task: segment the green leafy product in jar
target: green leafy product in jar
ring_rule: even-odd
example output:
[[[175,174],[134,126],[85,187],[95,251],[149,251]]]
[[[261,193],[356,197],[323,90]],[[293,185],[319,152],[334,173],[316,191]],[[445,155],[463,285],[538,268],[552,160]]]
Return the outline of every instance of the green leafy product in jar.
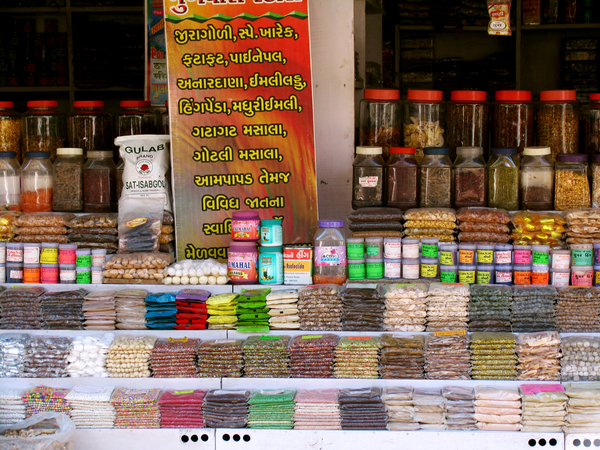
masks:
[[[487,179],[488,199],[488,206],[514,211],[519,209],[519,167],[516,148],[492,148],[490,158],[487,169],[488,173]]]

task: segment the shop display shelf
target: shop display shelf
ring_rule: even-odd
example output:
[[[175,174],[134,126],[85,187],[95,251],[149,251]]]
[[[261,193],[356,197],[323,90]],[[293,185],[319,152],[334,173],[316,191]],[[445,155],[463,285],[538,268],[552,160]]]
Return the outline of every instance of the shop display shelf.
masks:
[[[583,448],[589,448],[591,449],[600,448],[600,433],[576,433],[572,434],[565,435],[565,450],[580,450]]]
[[[145,289],[151,293],[179,292],[184,289],[203,289],[215,294],[228,293],[232,293],[232,285],[174,285],[152,284],[28,284],[0,283],[0,285],[6,288],[17,287],[32,287],[37,286],[42,287],[48,291],[59,291],[74,290],[82,288],[91,291],[89,292],[100,291],[131,289]]]
[[[102,450],[120,448],[131,450],[167,449],[172,450],[182,449],[191,450],[215,450],[215,429],[205,429],[80,429],[76,430],[72,440],[75,449]]]
[[[200,389],[204,390],[217,389],[221,388],[221,378],[121,378],[99,377],[63,377],[61,378],[2,378],[2,387],[9,388],[27,389],[39,386],[47,386],[55,388],[66,388],[70,389],[77,385],[110,386],[142,389],[159,388],[163,390],[168,389],[184,390],[187,389]]]

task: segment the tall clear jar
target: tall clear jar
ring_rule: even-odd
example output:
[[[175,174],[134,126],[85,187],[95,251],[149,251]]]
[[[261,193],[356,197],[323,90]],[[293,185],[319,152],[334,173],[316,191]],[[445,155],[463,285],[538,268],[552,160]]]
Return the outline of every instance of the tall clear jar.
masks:
[[[555,173],[555,209],[558,210],[589,208],[591,204],[591,199],[588,169],[588,155],[584,154],[560,154],[556,156]]]
[[[553,209],[554,179],[554,166],[551,159],[551,151],[550,147],[541,147],[525,147],[520,170],[520,208],[524,210],[534,210],[536,211]]]
[[[443,147],[446,122],[446,115],[445,104],[443,101],[443,91],[435,90],[408,90],[407,95],[407,100],[403,105],[403,122],[404,146],[415,148],[417,161],[422,161],[423,157],[423,149],[426,147]]]
[[[524,148],[534,145],[535,127],[534,129],[535,108],[531,98],[531,92],[522,90],[505,90],[495,92],[495,101],[492,105],[491,110],[491,143],[492,147],[505,148],[517,148],[519,156],[521,156]]]
[[[21,148],[21,132],[22,126],[21,119],[21,115],[13,110],[14,102],[10,101],[0,101],[0,152],[15,152],[18,162],[21,162],[23,158]]]
[[[104,111],[104,101],[73,101],[74,112],[67,116],[67,141],[72,148],[82,148],[86,156],[88,151],[110,148],[114,145],[112,131],[112,116]]]
[[[424,158],[419,170],[419,199],[420,207],[452,207],[452,202],[453,185],[452,180],[452,163],[449,157],[449,149],[446,147],[428,147],[424,149]]]
[[[600,208],[600,154],[593,154],[591,157],[592,162],[590,170],[592,175],[590,176],[592,185],[591,190],[591,195],[592,207],[596,208]]]
[[[53,193],[53,170],[52,163],[50,159],[50,152],[26,152],[21,174],[22,208],[22,212],[49,212],[53,211],[52,207]]]
[[[390,157],[387,162],[385,167],[386,203],[388,207],[392,207],[399,208],[404,210],[418,207],[418,177],[419,173],[417,161],[415,157],[416,149],[404,147],[392,147],[390,150]]]
[[[450,157],[455,158],[457,147],[482,147],[484,151],[484,155],[488,155],[489,137],[489,105],[486,100],[487,96],[486,91],[451,91],[451,100],[448,104],[447,129],[447,145],[450,149]]]
[[[49,152],[51,161],[56,160],[56,149],[64,146],[66,135],[66,122],[64,114],[58,112],[58,101],[27,101],[28,110],[22,115],[22,146],[23,152]]]
[[[150,109],[151,103],[148,101],[138,101],[128,100],[120,102],[120,111],[115,117],[115,124],[114,131],[115,137],[124,136],[146,134],[157,134],[159,129],[157,115]],[[118,147],[116,147],[114,153],[115,161],[118,161],[119,155]]]
[[[537,108],[537,143],[539,146],[550,147],[552,154],[552,161],[555,161],[556,154],[574,154],[579,152],[579,109],[575,90],[555,90],[540,92],[540,101]]]
[[[365,89],[364,94],[364,98],[360,101],[359,114],[359,146],[379,146],[383,148],[383,153],[385,160],[389,155],[389,147],[399,147],[401,144],[401,103],[399,99],[399,90],[395,89]]]
[[[57,158],[53,166],[53,183],[54,187],[53,198],[53,210],[73,212],[83,210],[83,169],[84,161],[82,148],[59,148],[57,151]]]
[[[487,167],[488,198],[487,203],[489,207],[501,208],[510,211],[515,211],[519,209],[519,160],[517,154],[517,148],[494,148],[491,148],[491,155]]]
[[[357,209],[367,207],[379,207],[383,206],[384,185],[384,169],[385,163],[382,157],[382,147],[375,147],[360,146],[356,148],[356,156],[353,162],[353,188],[352,205],[353,209]]]
[[[580,124],[582,128],[583,148],[584,153],[592,155],[600,152],[600,94],[590,94],[590,103],[582,108],[581,113],[581,119]]]
[[[116,211],[116,166],[113,160],[111,151],[92,151],[88,153],[88,159],[83,169],[84,185],[84,211],[93,213],[102,212],[109,212]]]
[[[313,278],[313,284],[336,284],[341,285],[345,283],[347,276],[347,266],[346,243],[344,232],[345,221],[318,221],[318,228],[314,236],[314,260],[315,264]]]
[[[21,211],[21,166],[17,158],[17,152],[13,151],[8,151],[4,152],[0,152],[0,211]]]
[[[454,206],[457,208],[475,206],[486,206],[486,164],[483,155],[483,148],[479,147],[457,147],[457,157],[454,164],[453,171],[454,195]]]

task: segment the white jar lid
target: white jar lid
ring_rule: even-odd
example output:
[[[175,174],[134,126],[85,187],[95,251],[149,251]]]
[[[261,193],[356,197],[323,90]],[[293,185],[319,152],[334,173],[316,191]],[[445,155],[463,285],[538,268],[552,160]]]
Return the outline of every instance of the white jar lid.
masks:
[[[523,151],[523,155],[535,156],[551,155],[551,148],[549,147],[535,146],[533,147],[525,147]]]
[[[382,147],[374,146],[359,146],[357,147],[356,148],[356,154],[367,155],[379,155],[383,154]]]

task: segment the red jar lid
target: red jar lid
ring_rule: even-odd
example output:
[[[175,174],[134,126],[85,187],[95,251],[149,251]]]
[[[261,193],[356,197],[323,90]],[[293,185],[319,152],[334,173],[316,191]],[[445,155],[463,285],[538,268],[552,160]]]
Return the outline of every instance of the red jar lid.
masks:
[[[496,91],[495,96],[496,101],[511,102],[527,102],[531,101],[531,91],[521,90],[504,90],[502,91]]]
[[[540,91],[540,101],[545,102],[553,102],[572,101],[576,100],[576,90],[551,90],[547,91]]]
[[[464,91],[451,91],[451,100],[458,102],[485,102],[487,98],[487,93],[484,91],[474,91],[466,90]]]
[[[132,107],[136,107],[147,108],[151,106],[151,102],[147,101],[146,101],[125,100],[120,102],[120,106],[123,107],[127,107],[131,108]]]
[[[408,90],[407,95],[407,99],[412,101],[431,102],[439,102],[443,100],[443,91],[435,90]]]
[[[76,108],[95,107],[103,108],[104,106],[104,101],[74,101],[72,105]]]
[[[390,153],[397,154],[413,154],[417,153],[415,148],[403,147],[391,147],[390,149]]]
[[[394,101],[399,100],[399,90],[395,89],[365,89],[364,94],[364,98],[370,100],[383,100]]]
[[[12,101],[0,101],[0,108],[13,108],[14,106],[14,102]]]
[[[596,93],[594,94],[590,94],[590,101],[600,101],[600,93]]]
[[[39,108],[56,107],[58,106],[58,102],[53,100],[50,100],[46,101],[28,101],[27,103],[27,107],[30,108]]]

